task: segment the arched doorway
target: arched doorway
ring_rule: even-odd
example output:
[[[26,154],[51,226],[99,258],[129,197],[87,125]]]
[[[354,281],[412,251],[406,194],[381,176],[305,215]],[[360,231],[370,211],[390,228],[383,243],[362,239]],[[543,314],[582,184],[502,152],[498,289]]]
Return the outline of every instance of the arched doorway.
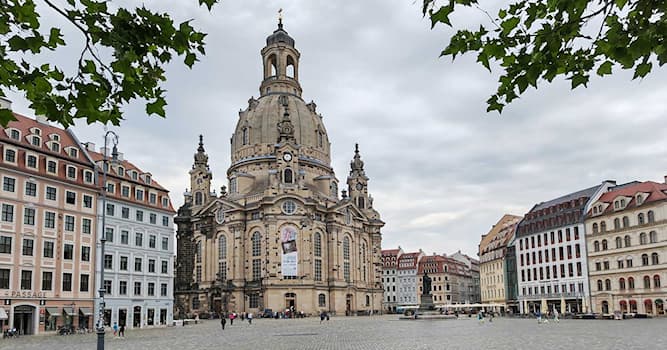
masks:
[[[286,293],[285,296],[285,308],[290,310],[290,312],[292,312],[296,311],[296,294],[294,293]]]
[[[637,304],[636,300],[631,300],[629,301],[630,309],[630,313],[637,313]]]
[[[646,314],[652,314],[653,312],[653,301],[650,299],[645,299],[644,303],[645,311]]]
[[[135,306],[133,309],[133,327],[136,328],[140,328],[141,326],[141,316],[142,310],[141,306]]]
[[[14,312],[13,327],[18,330],[19,334],[26,335],[31,335],[35,333],[35,321],[36,309],[34,306],[26,305],[22,305],[14,307]]]
[[[609,305],[607,301],[602,301],[602,305],[601,306],[603,315],[604,314],[609,314]]]
[[[353,295],[351,294],[347,294],[346,297],[346,315],[351,315],[352,311],[353,299]]]
[[[619,305],[622,313],[627,313],[628,311],[627,302],[625,300],[621,300]]]
[[[661,299],[656,299],[655,302],[656,314],[659,315],[663,314],[664,312],[663,300]]]

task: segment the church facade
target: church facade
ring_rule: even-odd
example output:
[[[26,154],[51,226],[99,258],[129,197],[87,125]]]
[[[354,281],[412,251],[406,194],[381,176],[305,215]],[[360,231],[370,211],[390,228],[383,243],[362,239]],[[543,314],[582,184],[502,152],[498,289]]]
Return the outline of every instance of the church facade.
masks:
[[[291,311],[311,314],[326,311],[337,314],[354,314],[380,310],[383,297],[381,255],[381,229],[384,225],[368,191],[368,179],[357,145],[346,182],[347,190],[339,191],[339,182],[331,166],[330,145],[322,116],[318,114],[315,102],[304,102],[299,81],[299,52],[281,22],[262,48],[263,74],[259,99],[251,98],[246,109],[240,112],[235,131],[231,138],[231,163],[226,175],[229,187],[223,186],[219,195],[210,189],[213,177],[201,135],[190,174],[190,189],[185,194],[185,203],[179,210],[176,218],[178,250],[175,286],[175,318],[205,313],[236,312]]]

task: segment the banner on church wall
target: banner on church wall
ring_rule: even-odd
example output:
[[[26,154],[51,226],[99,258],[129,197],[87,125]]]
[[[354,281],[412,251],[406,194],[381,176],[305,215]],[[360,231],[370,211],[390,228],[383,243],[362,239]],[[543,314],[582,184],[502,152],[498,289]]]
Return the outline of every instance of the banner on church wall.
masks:
[[[283,276],[298,276],[297,266],[298,266],[297,237],[297,229],[292,226],[286,226],[281,229],[280,235],[282,250],[281,270]]]

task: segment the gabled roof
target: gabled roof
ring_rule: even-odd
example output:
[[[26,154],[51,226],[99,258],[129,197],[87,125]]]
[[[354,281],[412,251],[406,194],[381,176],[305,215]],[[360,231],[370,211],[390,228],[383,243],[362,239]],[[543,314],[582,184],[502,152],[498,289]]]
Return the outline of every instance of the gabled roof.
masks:
[[[425,256],[420,260],[418,268],[418,274],[423,274],[425,270],[429,273],[444,273],[444,266],[447,260],[443,256],[439,255],[432,255],[430,256]]]
[[[511,239],[518,224],[522,217],[517,215],[505,214],[491,229],[482,239],[479,246],[479,252],[480,256],[487,252],[506,246]]]
[[[398,259],[398,264],[397,269],[400,270],[413,269],[417,268],[419,257],[419,256],[424,253],[418,252],[414,252],[410,253],[403,253]],[[402,263],[406,262],[410,261],[410,265],[402,266]]]
[[[33,119],[17,113],[12,113],[17,121],[11,121],[5,129],[16,129],[20,131],[21,135],[20,140],[15,140],[11,138],[4,132],[0,132],[0,140],[10,143],[18,143],[22,147],[40,152],[47,155],[51,155],[66,159],[75,162],[84,163],[92,167],[89,161],[84,154],[83,148],[78,143],[72,133],[68,130]],[[31,143],[31,140],[26,137],[33,133],[29,130],[33,128],[38,128],[40,132],[41,145],[36,146]],[[55,152],[46,144],[51,140],[49,135],[58,135],[59,151]],[[69,155],[66,150],[69,146],[78,149],[78,153],[76,158]]]
[[[147,184],[143,179],[135,180],[133,179],[128,171],[136,171],[140,175],[147,173],[142,170],[138,167],[132,163],[124,159],[125,160],[120,161],[120,165],[125,169],[125,174],[122,176],[117,173],[115,167],[109,167],[108,174],[117,178],[121,178],[126,181],[135,183],[140,185],[145,186],[153,187],[160,190],[167,191],[167,190],[154,180],[152,176],[150,184]],[[92,159],[96,162],[103,161],[104,155],[96,151],[86,150],[90,155]],[[106,159],[111,163],[111,158],[110,156]]]
[[[622,196],[623,197],[631,198],[623,210],[632,209],[650,203],[660,201],[667,199],[667,184],[650,181],[646,181],[644,182],[637,182],[626,185],[620,186],[610,191],[605,193],[599,198],[597,202],[609,203],[613,203],[615,199]],[[640,193],[645,193],[649,195],[643,199],[641,204],[637,205],[636,195]],[[614,205],[608,205],[603,213],[604,214],[620,211],[618,210],[614,210]],[[589,215],[592,213],[589,209]]]

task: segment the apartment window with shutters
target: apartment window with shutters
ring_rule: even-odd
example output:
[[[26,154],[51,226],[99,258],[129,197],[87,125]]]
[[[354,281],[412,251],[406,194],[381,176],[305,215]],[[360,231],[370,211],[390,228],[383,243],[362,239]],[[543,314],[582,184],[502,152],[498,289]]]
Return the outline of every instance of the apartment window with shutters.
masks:
[[[121,193],[122,197],[129,198],[130,196],[130,187],[128,186],[122,186],[121,189]]]
[[[139,247],[143,246],[143,234],[138,232],[136,233],[135,234],[135,245]]]
[[[92,205],[93,197],[88,195],[83,195],[83,204],[84,208],[92,208]]]
[[[142,259],[140,258],[135,258],[135,260],[134,271],[139,272],[143,271],[142,270]]]
[[[62,286],[62,291],[72,291],[72,274],[70,273],[63,273]]]
[[[31,226],[35,225],[35,214],[36,210],[33,208],[25,208],[24,211],[24,224],[27,225],[31,225]]]
[[[44,291],[48,291],[52,290],[53,274],[52,272],[42,272],[42,288],[40,288]]]
[[[54,242],[50,241],[44,241],[43,252],[43,257],[46,258],[53,258],[54,256]]]
[[[137,210],[136,213],[136,221],[143,222],[143,211],[139,210]]]
[[[7,222],[13,222],[13,220],[14,206],[10,204],[2,204],[2,221]]]
[[[169,225],[169,217],[167,216],[163,216],[162,219],[162,225],[166,227],[170,226]]]
[[[88,292],[89,290],[89,275],[87,274],[81,274],[80,277],[80,291],[83,292]]]
[[[75,224],[75,220],[74,216],[66,215],[65,216],[65,231],[73,232],[74,230]]]
[[[125,230],[121,230],[121,244],[127,245],[128,243],[129,245],[129,231]]]
[[[155,260],[153,259],[149,259],[148,268],[148,272],[151,273],[155,273]]]
[[[120,259],[120,270],[123,271],[128,271],[128,257],[126,256],[121,256]]]
[[[25,256],[33,256],[34,244],[34,240],[25,238],[23,240],[22,255]]]
[[[25,195],[27,196],[36,197],[37,193],[37,184],[30,182],[26,182],[25,187]]]

